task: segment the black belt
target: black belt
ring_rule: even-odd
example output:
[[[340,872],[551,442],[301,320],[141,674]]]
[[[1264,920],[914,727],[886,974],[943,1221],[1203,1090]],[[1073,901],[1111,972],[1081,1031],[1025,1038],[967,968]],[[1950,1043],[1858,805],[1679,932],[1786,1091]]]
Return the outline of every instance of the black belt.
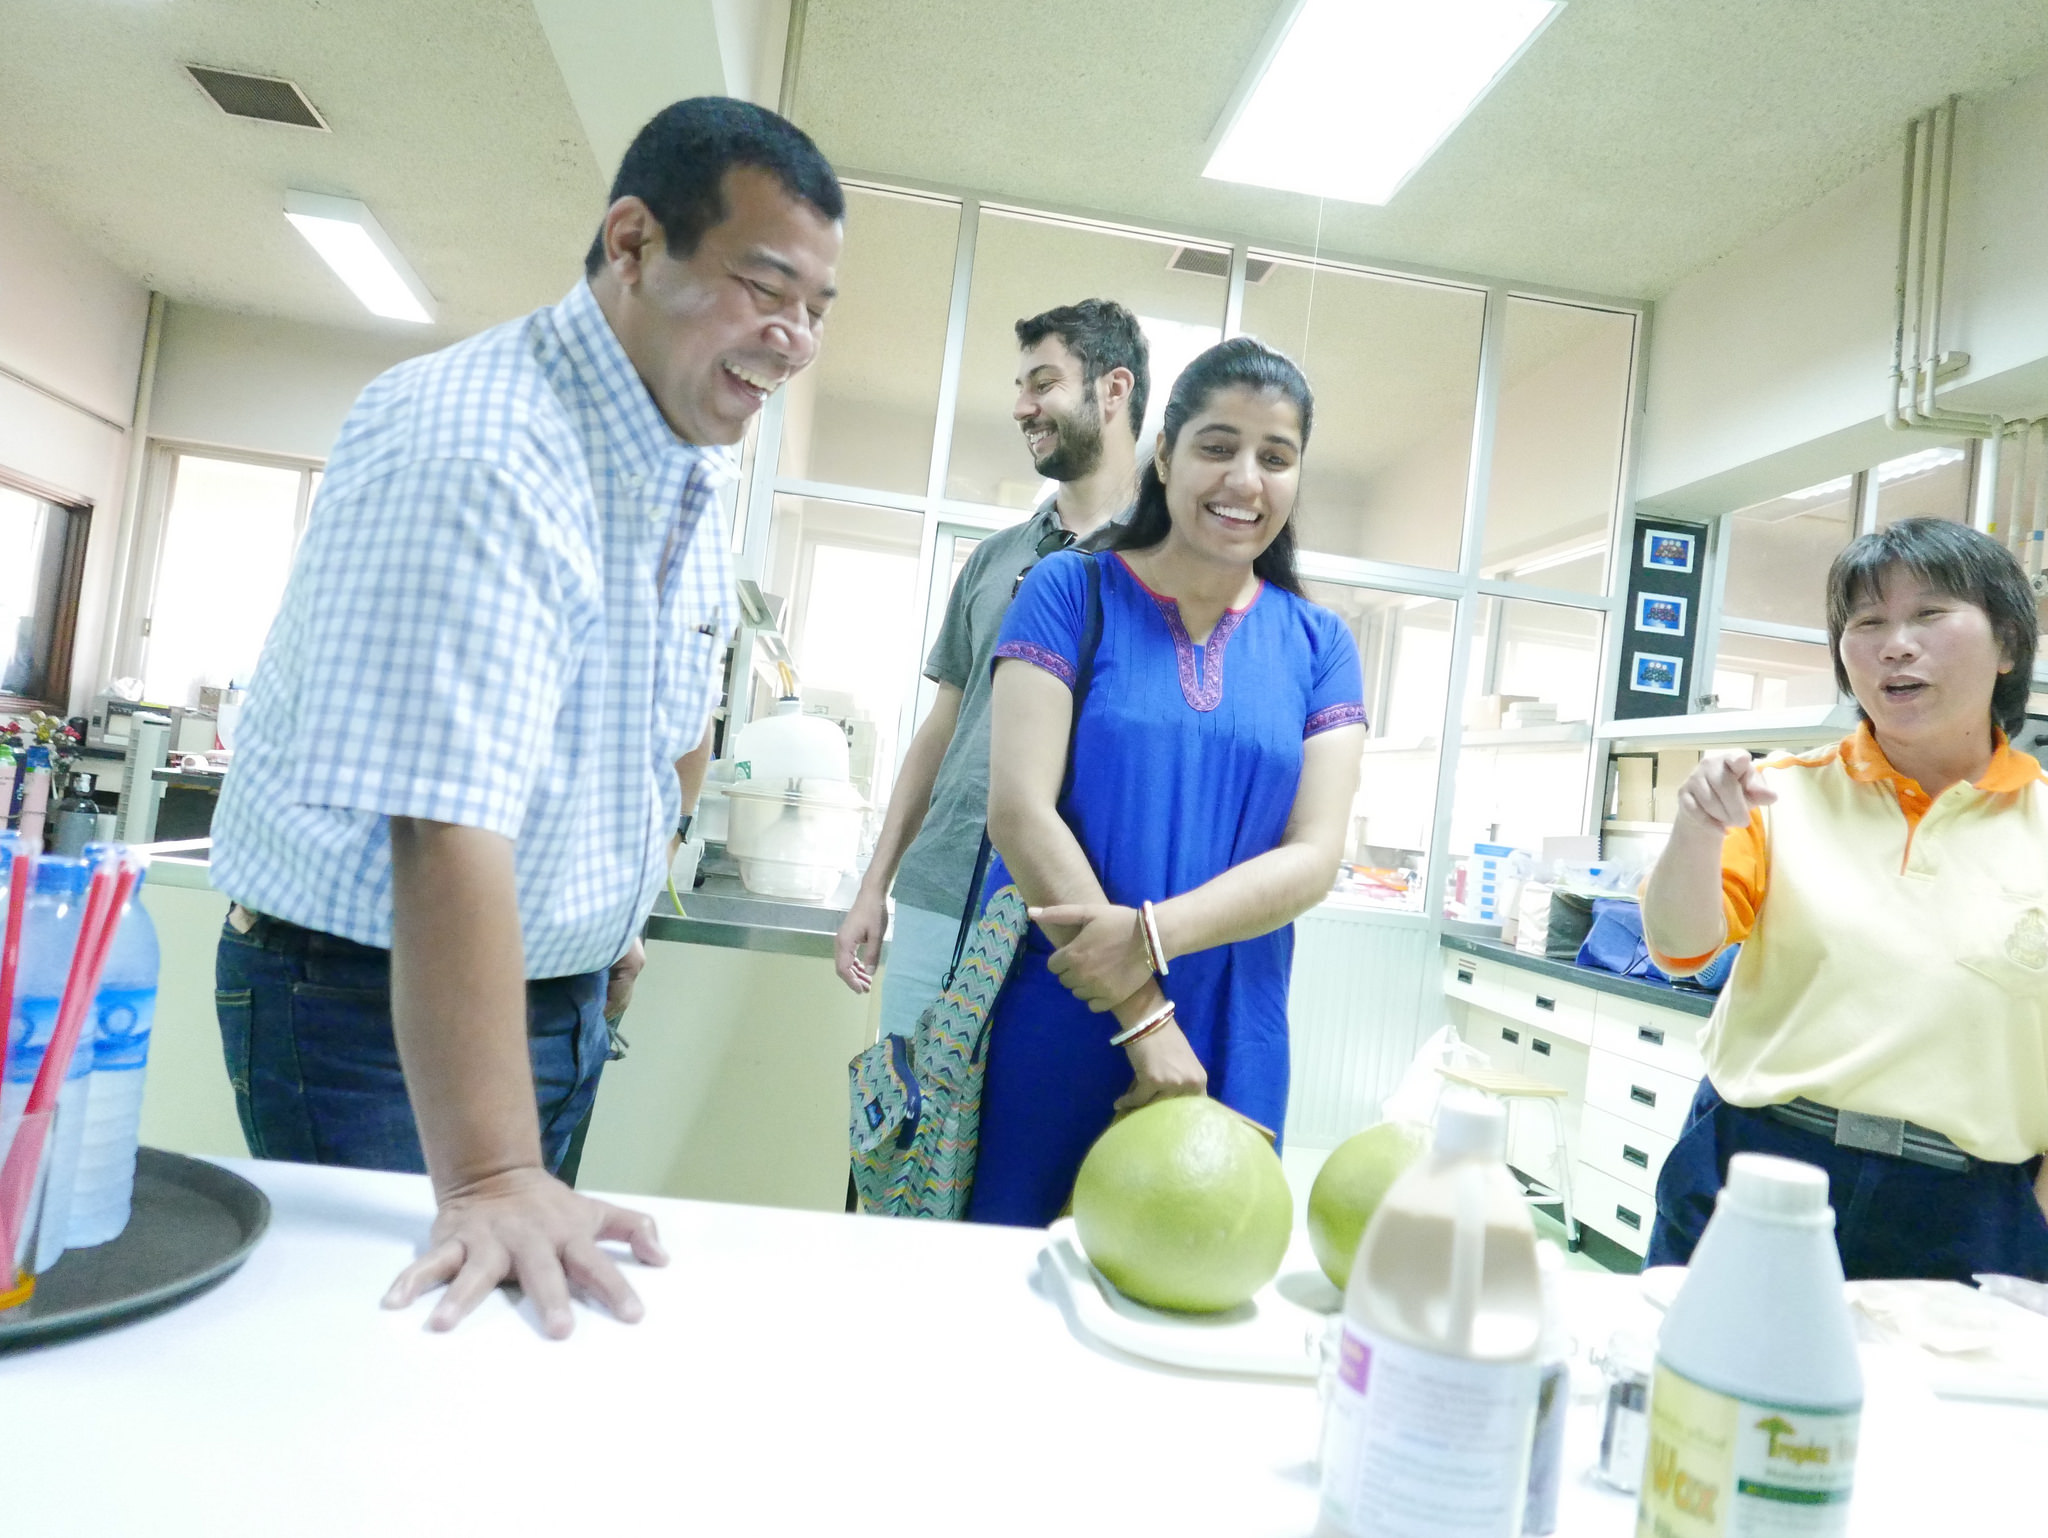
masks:
[[[1943,1134],[1904,1120],[1838,1110],[1801,1097],[1789,1103],[1765,1106],[1766,1113],[1781,1123],[1825,1136],[1837,1146],[1883,1154],[1959,1174],[1969,1171],[1973,1158]]]

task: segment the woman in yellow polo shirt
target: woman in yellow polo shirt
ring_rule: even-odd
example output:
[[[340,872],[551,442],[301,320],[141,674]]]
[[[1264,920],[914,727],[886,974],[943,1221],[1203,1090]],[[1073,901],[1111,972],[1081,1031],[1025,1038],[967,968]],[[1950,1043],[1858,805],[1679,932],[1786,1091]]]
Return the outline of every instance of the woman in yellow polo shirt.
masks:
[[[1985,1270],[2048,1280],[2048,963],[2048,789],[2037,761],[2007,743],[2024,721],[2036,645],[2036,600],[2018,563],[1996,540],[1945,520],[1912,519],[1855,540],[1835,561],[1828,579],[1828,624],[1837,680],[1859,703],[1864,722],[1842,743],[1804,756],[1709,753],[1681,790],[1672,836],[1644,892],[1645,931],[1658,966],[1679,976],[1700,970],[1730,942],[1745,944],[1703,1042],[1707,1070],[1684,1132],[1662,1168],[1648,1264],[1687,1261],[1735,1151],[1775,1152],[1826,1169],[1847,1275],[1965,1279]]]

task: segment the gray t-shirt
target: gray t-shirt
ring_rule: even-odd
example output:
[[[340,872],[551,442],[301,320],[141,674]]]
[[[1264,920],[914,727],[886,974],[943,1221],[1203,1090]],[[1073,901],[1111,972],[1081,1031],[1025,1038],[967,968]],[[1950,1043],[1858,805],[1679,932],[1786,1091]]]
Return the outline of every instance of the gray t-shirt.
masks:
[[[953,916],[963,911],[987,815],[991,660],[1005,614],[1022,574],[1038,563],[1038,544],[1061,525],[1050,498],[1028,520],[986,536],[971,553],[950,594],[942,628],[925,666],[925,677],[962,690],[957,723],[934,783],[931,802],[916,839],[903,856],[892,891],[898,904]],[[1081,543],[1083,549],[1098,546],[1129,510]]]

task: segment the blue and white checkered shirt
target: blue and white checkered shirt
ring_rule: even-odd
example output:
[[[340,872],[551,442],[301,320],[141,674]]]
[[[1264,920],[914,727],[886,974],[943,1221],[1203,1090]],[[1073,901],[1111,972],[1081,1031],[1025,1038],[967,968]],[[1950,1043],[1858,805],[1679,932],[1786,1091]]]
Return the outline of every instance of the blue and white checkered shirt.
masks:
[[[559,304],[388,371],[364,391],[343,428],[254,679],[213,829],[212,884],[250,910],[379,948],[392,943],[389,817],[402,816],[486,829],[512,839],[527,977],[588,973],[616,961],[639,930],[666,878],[666,846],[681,809],[674,762],[700,743],[714,699],[732,588],[728,530],[717,492],[734,477],[734,455],[681,442],[667,426],[586,286],[581,283]]]

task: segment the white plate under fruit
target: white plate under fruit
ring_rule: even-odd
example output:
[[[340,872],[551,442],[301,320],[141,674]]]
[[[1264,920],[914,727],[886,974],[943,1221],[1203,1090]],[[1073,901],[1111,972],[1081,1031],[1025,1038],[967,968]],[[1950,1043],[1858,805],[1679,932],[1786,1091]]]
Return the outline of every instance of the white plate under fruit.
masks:
[[[1278,1275],[1242,1306],[1213,1314],[1181,1313],[1153,1308],[1123,1295],[1088,1260],[1071,1217],[1053,1223],[1039,1261],[1048,1293],[1064,1307],[1077,1330],[1097,1342],[1132,1355],[1184,1369],[1226,1374],[1314,1379],[1318,1372],[1322,1339],[1343,1297],[1318,1268],[1304,1235],[1298,1232]]]

